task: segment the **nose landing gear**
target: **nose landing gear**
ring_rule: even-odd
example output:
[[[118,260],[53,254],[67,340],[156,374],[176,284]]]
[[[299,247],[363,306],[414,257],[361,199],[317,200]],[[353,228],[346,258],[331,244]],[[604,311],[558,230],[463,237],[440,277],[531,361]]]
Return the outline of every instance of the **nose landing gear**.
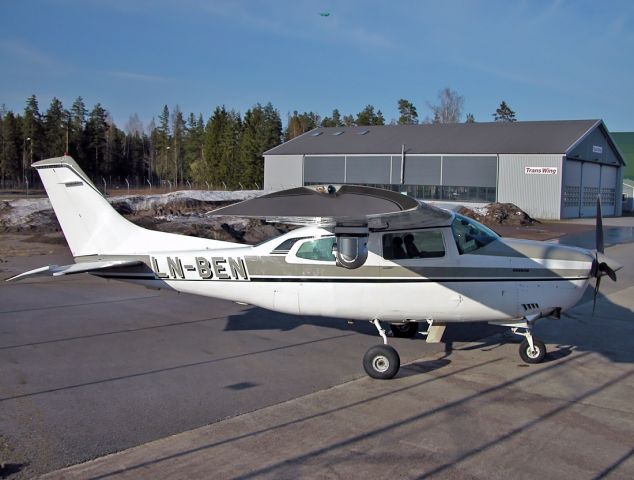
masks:
[[[526,363],[533,364],[541,363],[544,359],[547,352],[545,344],[540,340],[532,338],[532,322],[524,322],[520,324],[509,325],[513,333],[525,337],[521,343],[519,349],[520,358]]]

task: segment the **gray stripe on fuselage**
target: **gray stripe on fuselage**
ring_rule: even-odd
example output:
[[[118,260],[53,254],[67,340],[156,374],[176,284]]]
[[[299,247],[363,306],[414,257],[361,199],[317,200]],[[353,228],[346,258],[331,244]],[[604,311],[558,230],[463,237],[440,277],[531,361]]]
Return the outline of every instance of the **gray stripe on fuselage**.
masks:
[[[523,268],[519,269],[495,267],[491,268],[481,267],[428,267],[424,266],[418,267],[397,265],[381,267],[377,266],[363,266],[357,269],[347,269],[331,264],[324,265],[287,263],[284,257],[274,256],[246,256],[245,259],[250,276],[301,277],[317,277],[378,278],[432,278],[436,279],[451,278],[514,278],[521,279],[544,278],[558,278],[585,277],[589,274],[587,269],[558,269],[536,268]]]

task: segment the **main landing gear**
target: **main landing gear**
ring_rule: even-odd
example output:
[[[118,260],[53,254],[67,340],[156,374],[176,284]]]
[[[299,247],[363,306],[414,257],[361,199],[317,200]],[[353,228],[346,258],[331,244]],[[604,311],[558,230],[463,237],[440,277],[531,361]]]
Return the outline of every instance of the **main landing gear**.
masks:
[[[394,377],[400,368],[400,358],[396,350],[387,344],[387,336],[378,319],[376,319],[371,322],[377,329],[384,342],[383,345],[377,345],[370,348],[365,354],[363,358],[363,363],[364,369],[369,376],[376,379],[390,379]]]

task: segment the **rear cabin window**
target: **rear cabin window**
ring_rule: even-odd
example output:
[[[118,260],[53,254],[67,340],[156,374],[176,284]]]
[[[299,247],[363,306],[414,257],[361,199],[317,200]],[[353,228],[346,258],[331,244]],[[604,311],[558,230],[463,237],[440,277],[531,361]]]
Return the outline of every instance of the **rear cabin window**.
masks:
[[[419,258],[432,258],[445,256],[445,250],[441,231],[431,231],[403,232],[391,233],[383,235],[383,258],[390,260],[408,259]]]
[[[270,252],[273,254],[288,254],[293,245],[298,241],[311,237],[293,237],[295,238],[290,238],[284,241],[278,245],[275,249]]]
[[[310,260],[335,262],[335,257],[332,252],[335,241],[335,236],[331,237],[325,237],[312,240],[303,243],[299,248],[296,254],[297,257]]]
[[[499,238],[497,234],[485,226],[467,217],[457,214],[452,224],[452,229],[458,250],[460,254],[467,254],[481,248]]]

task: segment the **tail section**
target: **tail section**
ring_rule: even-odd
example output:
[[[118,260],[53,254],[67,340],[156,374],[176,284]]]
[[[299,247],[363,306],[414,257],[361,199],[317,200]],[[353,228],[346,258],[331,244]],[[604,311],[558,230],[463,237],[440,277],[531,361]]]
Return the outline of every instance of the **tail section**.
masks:
[[[130,254],[141,254],[154,251],[185,250],[239,246],[235,244],[148,230],[131,223],[120,215],[103,196],[71,157],[65,156],[39,161],[32,165],[37,169],[72,253],[76,257],[91,255]]]

